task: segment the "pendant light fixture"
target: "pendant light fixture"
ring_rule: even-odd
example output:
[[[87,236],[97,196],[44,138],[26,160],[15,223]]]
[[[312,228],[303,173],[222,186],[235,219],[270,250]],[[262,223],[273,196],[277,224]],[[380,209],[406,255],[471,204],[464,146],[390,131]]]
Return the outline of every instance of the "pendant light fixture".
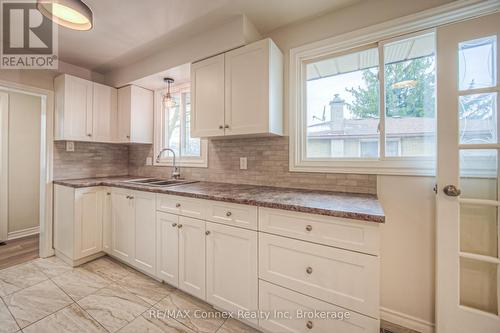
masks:
[[[173,82],[174,84],[174,79],[168,77],[163,79],[165,83],[166,89],[166,94],[163,95],[163,99],[162,99],[164,107],[167,108],[174,108],[177,104],[171,95],[170,90],[170,86]]]
[[[82,30],[80,31],[90,30],[93,26],[93,14],[90,8],[81,0],[37,0],[37,8],[43,15],[59,25],[75,30]]]

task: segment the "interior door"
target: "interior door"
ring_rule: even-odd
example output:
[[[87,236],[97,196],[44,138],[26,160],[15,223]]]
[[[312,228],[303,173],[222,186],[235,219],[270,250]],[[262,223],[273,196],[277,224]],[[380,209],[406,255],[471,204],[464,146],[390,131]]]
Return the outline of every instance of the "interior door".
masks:
[[[499,98],[499,63],[500,13],[438,28],[437,36],[438,157],[437,226],[437,277],[436,304],[437,332],[443,333],[480,332],[500,332],[499,302],[500,298],[499,213],[500,200],[499,195],[498,166],[500,145],[498,135],[499,123],[497,113]]]
[[[9,96],[6,92],[0,92],[0,243],[7,240],[8,232],[8,192],[7,194],[8,186],[8,144],[8,118]]]

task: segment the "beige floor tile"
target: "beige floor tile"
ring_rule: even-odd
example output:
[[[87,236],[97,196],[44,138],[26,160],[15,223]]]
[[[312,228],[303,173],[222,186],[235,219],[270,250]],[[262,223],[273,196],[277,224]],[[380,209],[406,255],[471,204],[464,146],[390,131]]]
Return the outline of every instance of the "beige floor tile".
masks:
[[[106,333],[105,329],[87,313],[75,304],[74,304],[62,309],[51,315],[23,329],[23,333]]]
[[[69,272],[73,270],[73,268],[55,256],[47,258],[40,258],[33,261],[32,264],[34,265],[50,278],[53,278],[62,274]]]
[[[6,306],[2,299],[0,297],[0,333],[11,333],[15,332],[19,330],[19,327]]]
[[[44,281],[49,278],[44,274],[37,268],[31,263],[27,263],[16,266],[11,267],[0,271],[0,296],[5,296],[13,293],[20,290]]]
[[[133,270],[114,260],[109,257],[103,257],[90,262],[83,265],[81,267],[91,272],[99,275],[104,278],[114,282],[118,282],[128,275]]]
[[[78,304],[110,332],[115,332],[126,325],[131,322],[149,308],[149,304],[123,288],[116,285],[111,285],[101,289],[95,293],[80,300]]]
[[[234,319],[228,319],[217,332],[218,333],[257,333],[261,332],[257,330],[247,325],[246,325],[239,321]]]
[[[175,290],[175,288],[157,281],[139,272],[132,272],[124,278],[118,282],[119,285],[125,288],[130,292],[134,294],[142,299],[151,305],[155,304],[162,299]]]
[[[60,289],[51,281],[49,280],[24,289],[5,297],[4,300],[10,311],[21,328],[23,328],[51,314],[72,303],[72,300]]]
[[[192,331],[180,323],[173,319],[167,318],[151,318],[145,315],[137,318],[131,323],[124,327],[119,333],[191,333]]]
[[[110,284],[109,280],[105,279],[98,275],[82,268],[75,268],[75,269],[67,273],[58,276],[52,279],[54,283],[55,283],[75,301],[79,300]]]
[[[221,317],[221,313],[213,308],[208,304],[178,290],[177,290],[160,301],[155,307],[156,308],[161,311],[183,310],[188,311],[188,316],[177,316],[175,319],[196,332],[210,333],[214,333],[221,327],[225,320],[225,319]],[[210,318],[207,319],[199,317],[204,314]]]

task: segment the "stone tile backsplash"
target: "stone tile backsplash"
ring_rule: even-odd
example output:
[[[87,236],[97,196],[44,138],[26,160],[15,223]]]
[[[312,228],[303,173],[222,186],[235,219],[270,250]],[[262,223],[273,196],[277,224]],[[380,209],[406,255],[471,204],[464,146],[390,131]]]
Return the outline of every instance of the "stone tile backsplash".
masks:
[[[268,137],[264,138],[209,140],[208,168],[181,168],[181,173],[184,178],[203,181],[249,184],[296,188],[314,189],[358,193],[376,193],[377,181],[375,175],[343,174],[290,172],[288,168],[289,163],[288,142],[288,137]],[[81,142],[75,142],[75,152],[66,152],[66,142],[56,142],[54,148],[54,180],[130,175],[149,177],[156,177],[169,178],[171,173],[171,167],[158,167],[145,165],[146,158],[153,156],[152,145],[136,144],[131,145]],[[247,157],[248,163],[248,170],[239,170],[239,157]]]
[[[71,179],[127,175],[128,169],[129,149],[127,145],[119,144],[98,143],[84,142],[75,142],[75,152],[66,152],[66,142],[59,141],[54,143],[54,167],[53,176],[54,180]]]
[[[314,173],[292,172],[288,171],[289,163],[288,137],[268,137],[264,138],[238,139],[209,140],[208,163],[208,168],[181,168],[181,173],[184,178],[195,180],[287,187],[361,193],[376,193],[377,184],[376,175]],[[153,156],[152,145],[130,145],[129,150],[129,175],[170,178],[171,167],[145,166],[146,158]],[[239,170],[239,157],[247,157],[248,163],[248,170]]]

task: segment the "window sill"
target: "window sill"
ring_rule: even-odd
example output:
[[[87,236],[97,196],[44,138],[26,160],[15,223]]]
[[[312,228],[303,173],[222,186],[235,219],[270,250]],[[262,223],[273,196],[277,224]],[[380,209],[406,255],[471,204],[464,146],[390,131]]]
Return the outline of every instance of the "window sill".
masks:
[[[203,168],[207,168],[208,166],[208,161],[206,160],[176,160],[176,163],[178,167],[184,167]],[[155,166],[172,167],[173,165],[172,159],[161,159],[160,162],[153,161],[153,166]]]

